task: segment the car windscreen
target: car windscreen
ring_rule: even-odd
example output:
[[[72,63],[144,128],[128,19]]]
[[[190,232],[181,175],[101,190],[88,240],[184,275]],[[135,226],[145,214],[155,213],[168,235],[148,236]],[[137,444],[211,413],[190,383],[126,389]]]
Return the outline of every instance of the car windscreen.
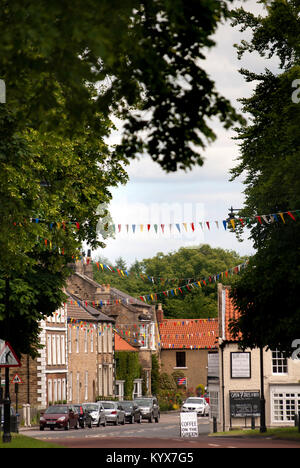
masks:
[[[124,401],[125,402],[120,402],[120,403],[122,407],[131,409],[133,407],[133,403],[129,401],[128,402]]]
[[[194,399],[190,398],[186,400],[186,403],[191,404],[189,403],[196,404],[202,404],[204,403],[204,399]]]
[[[86,404],[85,406],[84,404],[84,409],[89,412],[98,411],[99,406],[96,404]]]
[[[60,406],[52,406],[46,409],[45,414],[68,414],[68,407]]]
[[[152,400],[142,399],[139,399],[135,400],[135,403],[139,406],[151,406],[152,404]]]
[[[103,404],[104,409],[114,409],[115,407],[116,406],[112,403],[107,403],[103,402],[102,404]]]

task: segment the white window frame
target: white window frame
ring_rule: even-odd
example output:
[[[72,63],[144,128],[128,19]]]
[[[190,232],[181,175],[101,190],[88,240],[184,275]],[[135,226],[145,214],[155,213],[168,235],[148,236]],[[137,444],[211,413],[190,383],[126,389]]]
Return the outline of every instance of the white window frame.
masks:
[[[272,353],[272,375],[287,375],[288,373],[288,360],[285,354],[277,350],[273,350]],[[286,369],[284,372],[284,370],[280,372],[279,369],[282,369]]]

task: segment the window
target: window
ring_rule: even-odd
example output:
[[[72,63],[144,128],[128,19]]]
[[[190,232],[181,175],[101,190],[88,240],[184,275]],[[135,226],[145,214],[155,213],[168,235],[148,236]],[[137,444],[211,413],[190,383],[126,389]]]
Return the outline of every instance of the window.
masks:
[[[65,353],[65,336],[63,335],[61,335],[61,362],[64,366],[66,364]]]
[[[187,367],[186,366],[186,353],[184,352],[176,352],[176,367],[183,368]]]
[[[273,422],[289,422],[293,423],[295,414],[298,414],[300,411],[300,389],[295,387],[295,390],[291,392],[290,390],[283,389],[280,391],[275,391],[272,395],[272,418]]]
[[[68,397],[71,402],[73,399],[73,374],[74,373],[70,372],[68,383],[69,383],[69,393]]]
[[[71,353],[72,353],[72,328],[69,328],[68,333],[68,352]]]
[[[87,353],[88,351],[88,340],[87,333],[87,329],[85,329],[84,334],[84,352]]]
[[[52,340],[51,335],[48,335],[47,338],[47,355],[48,365],[51,365],[52,363]]]
[[[281,353],[280,351],[276,350],[277,351],[272,351],[272,373],[275,374],[286,374],[288,373],[288,369],[287,358],[286,359],[285,353]]]
[[[56,335],[56,339],[57,355],[57,364],[60,365],[61,363],[61,344],[60,335]]]
[[[219,392],[217,391],[210,391],[210,410],[211,418],[215,417],[219,420],[220,419],[219,410]]]
[[[57,360],[56,345],[56,336],[54,335],[52,335],[52,364],[55,365],[57,364]]]
[[[85,397],[84,397],[87,402],[88,399],[88,371],[85,371]]]
[[[76,340],[75,338],[76,344],[76,353],[79,353],[79,327],[77,327],[76,330]]]
[[[93,352],[94,350],[94,334],[93,327],[90,332],[90,344],[91,346],[90,351]]]

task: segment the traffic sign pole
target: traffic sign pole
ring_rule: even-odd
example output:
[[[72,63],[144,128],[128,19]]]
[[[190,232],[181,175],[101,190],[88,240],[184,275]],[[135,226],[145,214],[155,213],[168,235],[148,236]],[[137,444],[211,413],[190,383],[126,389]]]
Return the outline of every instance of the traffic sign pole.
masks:
[[[10,443],[11,441],[10,424],[10,411],[11,403],[9,391],[9,367],[5,367],[5,387],[4,408],[4,423],[3,438],[3,443]]]

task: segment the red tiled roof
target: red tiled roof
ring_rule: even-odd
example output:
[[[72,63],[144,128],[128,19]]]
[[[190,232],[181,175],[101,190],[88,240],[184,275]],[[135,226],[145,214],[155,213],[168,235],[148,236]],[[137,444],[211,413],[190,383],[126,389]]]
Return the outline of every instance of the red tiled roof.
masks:
[[[132,346],[126,341],[117,333],[115,333],[115,351],[128,351],[137,352],[137,349]]]
[[[228,341],[238,341],[238,337],[234,338],[231,333],[229,327],[230,321],[239,317],[239,312],[235,307],[229,295],[230,293],[230,287],[225,287],[225,339]]]
[[[164,319],[159,325],[161,344],[161,349],[210,349],[218,347],[218,340],[219,324],[218,319],[209,318],[211,319]]]

